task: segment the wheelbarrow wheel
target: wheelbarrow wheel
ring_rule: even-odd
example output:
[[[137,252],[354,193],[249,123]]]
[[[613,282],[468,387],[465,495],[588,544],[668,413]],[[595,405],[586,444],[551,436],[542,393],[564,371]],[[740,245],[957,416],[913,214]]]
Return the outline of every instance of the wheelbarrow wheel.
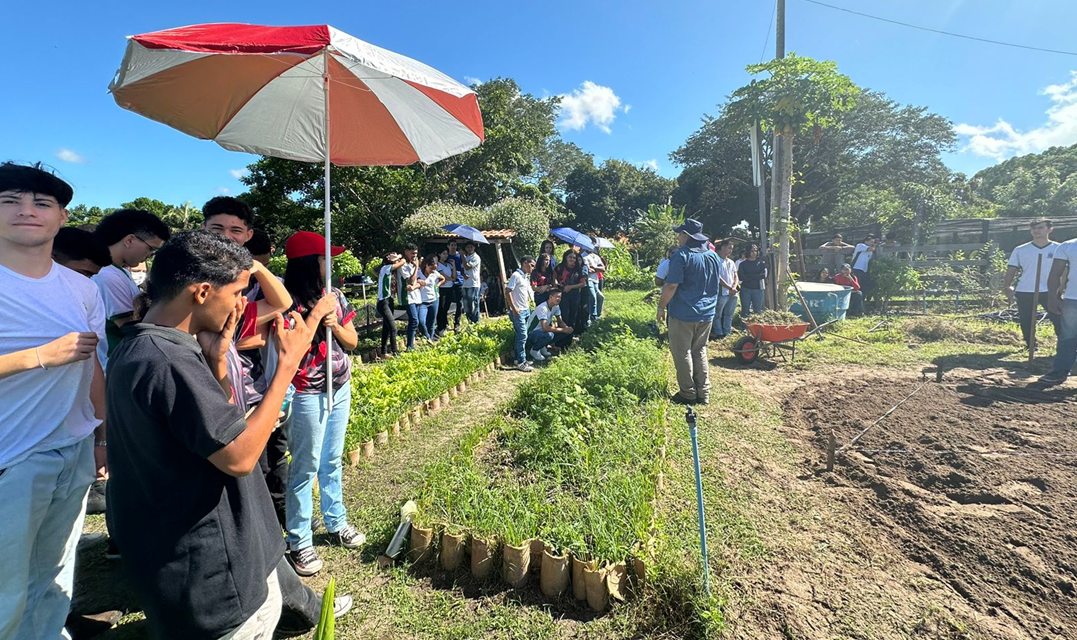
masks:
[[[757,339],[752,336],[744,336],[736,342],[733,349],[737,359],[742,364],[751,364],[755,362],[758,356]]]

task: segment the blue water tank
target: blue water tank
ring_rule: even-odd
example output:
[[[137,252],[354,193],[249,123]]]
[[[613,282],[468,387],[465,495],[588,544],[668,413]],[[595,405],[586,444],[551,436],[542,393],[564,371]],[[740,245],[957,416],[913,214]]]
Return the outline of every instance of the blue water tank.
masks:
[[[824,283],[798,283],[798,287],[806,302],[817,324],[821,324],[834,320],[844,320],[850,305],[850,300],[853,288],[846,286]],[[789,293],[791,301],[790,311],[805,320],[809,321],[808,315],[791,287]]]

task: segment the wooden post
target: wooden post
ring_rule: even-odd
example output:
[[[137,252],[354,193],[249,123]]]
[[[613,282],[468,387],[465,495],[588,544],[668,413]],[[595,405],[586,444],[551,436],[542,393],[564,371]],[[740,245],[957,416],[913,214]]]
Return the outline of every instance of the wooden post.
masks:
[[[802,278],[807,278],[808,274],[807,274],[804,256],[804,246],[800,230],[796,230],[796,236],[797,252],[801,275]]]
[[[834,469],[835,453],[836,444],[834,432],[831,430],[828,437],[827,460],[827,471],[831,473]]]
[[[1041,280],[1042,264],[1042,253],[1037,255],[1037,265],[1035,281],[1035,285],[1032,302],[1032,314],[1029,341],[1029,353],[1028,362],[1031,366],[1033,362],[1037,344],[1037,336],[1036,334],[1039,309],[1039,292]]]
[[[498,263],[500,279],[501,294],[504,296],[507,295],[506,287],[508,278],[502,252],[502,242],[495,242],[495,251]],[[488,310],[486,315],[489,315]]]

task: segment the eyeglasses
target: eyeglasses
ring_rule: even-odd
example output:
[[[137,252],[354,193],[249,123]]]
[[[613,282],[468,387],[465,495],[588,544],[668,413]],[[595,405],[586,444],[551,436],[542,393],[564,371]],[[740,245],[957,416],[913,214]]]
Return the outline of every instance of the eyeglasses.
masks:
[[[149,244],[147,241],[136,235],[132,234],[135,238],[144,244],[149,250],[148,256],[153,256],[160,247],[155,247]]]

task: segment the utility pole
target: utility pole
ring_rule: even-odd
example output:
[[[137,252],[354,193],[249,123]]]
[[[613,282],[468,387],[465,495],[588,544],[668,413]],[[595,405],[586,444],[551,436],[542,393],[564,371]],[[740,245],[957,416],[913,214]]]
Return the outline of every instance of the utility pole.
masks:
[[[772,147],[771,182],[771,213],[768,217],[772,231],[777,230],[775,223],[780,217],[779,209],[781,201],[782,181],[791,179],[783,171],[784,138],[775,130]],[[768,265],[766,304],[767,308],[785,308],[778,304],[782,283],[778,282],[775,255],[770,245],[778,235],[773,233],[761,233],[767,246],[763,247]],[[786,0],[777,0],[776,11],[775,59],[785,58],[785,28]],[[788,238],[788,227],[781,234]],[[765,200],[761,192],[760,201]],[[784,272],[781,277],[787,277]]]
[[[777,8],[776,13],[777,17],[776,36],[776,58],[781,59],[785,57],[785,23],[786,5],[785,0],[777,0]]]

